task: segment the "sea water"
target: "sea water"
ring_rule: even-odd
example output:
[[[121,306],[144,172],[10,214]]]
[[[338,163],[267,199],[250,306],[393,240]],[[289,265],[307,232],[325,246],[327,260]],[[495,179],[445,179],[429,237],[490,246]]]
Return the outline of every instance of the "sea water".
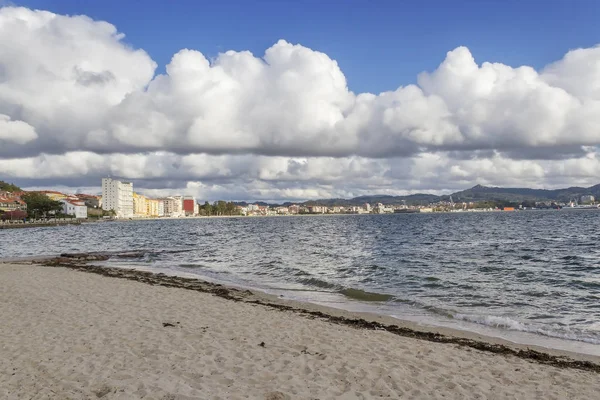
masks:
[[[148,250],[142,258],[110,260],[109,264],[124,267],[135,267],[178,274],[189,274],[235,285],[260,289],[286,297],[355,310],[381,313],[422,323],[466,329],[533,344],[537,343],[600,355],[600,211],[554,211],[315,216],[179,219],[112,222],[45,228],[0,230],[0,258],[51,255],[68,252]]]

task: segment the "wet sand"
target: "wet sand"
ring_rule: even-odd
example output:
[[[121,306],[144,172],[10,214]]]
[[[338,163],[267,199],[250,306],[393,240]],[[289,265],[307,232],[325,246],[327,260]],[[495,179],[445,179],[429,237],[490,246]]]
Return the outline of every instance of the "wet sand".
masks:
[[[282,300],[275,297],[196,280],[113,268],[95,267],[76,259],[59,259],[44,265],[0,264],[0,302],[2,313],[0,327],[0,398],[12,399],[79,398],[130,399],[233,399],[476,398],[595,398],[600,387],[600,366],[597,357],[524,347],[476,335],[444,329],[425,329],[386,317],[363,315]]]

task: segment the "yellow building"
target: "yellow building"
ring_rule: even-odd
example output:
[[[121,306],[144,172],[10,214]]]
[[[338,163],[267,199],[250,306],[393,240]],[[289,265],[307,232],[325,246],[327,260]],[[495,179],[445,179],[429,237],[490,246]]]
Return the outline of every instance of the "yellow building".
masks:
[[[148,215],[148,206],[147,208],[148,199],[144,196],[140,194],[138,194],[134,192],[133,195],[133,206],[134,216],[137,217],[147,217]]]
[[[147,199],[146,203],[147,205],[147,215],[151,217],[158,217],[159,215],[159,200],[157,199]]]

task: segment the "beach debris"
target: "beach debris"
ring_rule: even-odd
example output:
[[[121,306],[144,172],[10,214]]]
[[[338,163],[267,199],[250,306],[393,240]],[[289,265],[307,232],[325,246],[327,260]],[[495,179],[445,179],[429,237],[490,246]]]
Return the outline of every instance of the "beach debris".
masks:
[[[82,261],[104,261],[109,259],[109,256],[104,254],[79,253],[62,253],[59,257],[63,258]]]
[[[148,252],[144,251],[136,251],[132,252],[127,252],[115,254],[116,257],[119,258],[141,258]]]
[[[305,346],[303,350],[301,350],[301,354],[316,356],[317,359],[320,360],[324,360],[326,357],[326,355],[322,353],[318,352],[313,353],[309,352],[307,348]]]
[[[268,400],[286,400],[290,399],[290,397],[279,391],[274,391],[266,394],[265,399]]]
[[[104,385],[94,390],[93,391],[97,398],[101,398],[112,392],[113,389],[109,386],[108,385]]]
[[[172,323],[166,322],[164,322],[162,323],[163,327],[175,327],[176,325]]]
[[[265,342],[261,342],[260,344],[259,342],[259,346],[264,348],[265,346]]]

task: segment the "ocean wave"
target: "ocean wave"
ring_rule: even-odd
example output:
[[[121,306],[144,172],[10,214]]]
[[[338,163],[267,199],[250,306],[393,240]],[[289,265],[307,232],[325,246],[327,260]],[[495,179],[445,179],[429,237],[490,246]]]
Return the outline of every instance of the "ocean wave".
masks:
[[[549,337],[578,341],[594,344],[600,344],[600,335],[592,334],[579,330],[573,330],[561,328],[550,328],[537,326],[519,321],[506,316],[478,315],[455,313],[450,313],[451,318],[486,326],[503,329],[537,334]]]
[[[314,277],[299,279],[298,282],[304,285],[324,289],[340,294],[348,298],[355,300],[367,302],[386,302],[394,299],[394,296],[389,294],[365,291],[365,290],[348,287],[346,287]]]
[[[299,279],[298,282],[305,285],[317,287],[325,289],[334,289],[339,288],[339,285],[322,280],[318,278],[312,277],[310,278]]]
[[[340,289],[339,293],[347,297],[355,300],[373,302],[384,302],[392,300],[394,296],[388,294],[380,293],[369,292],[358,289],[349,288],[345,288],[341,290]]]
[[[591,278],[584,278],[580,279],[575,279],[571,280],[571,283],[579,287],[589,289],[600,289],[600,280],[595,279]]]
[[[201,264],[183,263],[184,264],[179,264],[178,267],[188,269],[194,269],[205,268],[208,266]]]

